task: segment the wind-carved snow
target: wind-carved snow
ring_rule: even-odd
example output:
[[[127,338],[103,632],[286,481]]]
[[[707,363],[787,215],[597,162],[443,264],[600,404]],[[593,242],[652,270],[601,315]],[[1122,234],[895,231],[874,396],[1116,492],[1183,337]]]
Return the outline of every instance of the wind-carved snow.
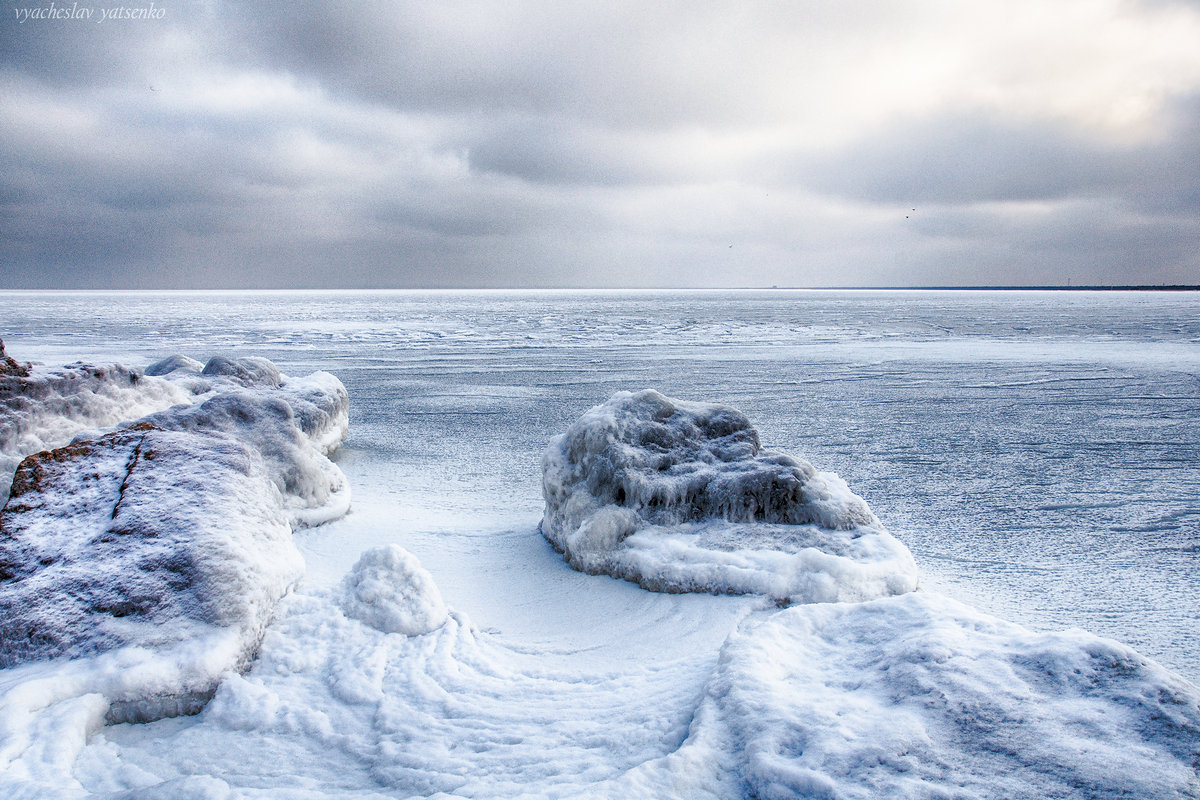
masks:
[[[205,796],[422,797],[444,792],[450,797],[567,796],[672,751],[685,737],[698,685],[712,660],[693,656],[655,659],[633,671],[613,669],[610,664],[562,667],[539,652],[522,652],[475,628],[463,613],[445,609],[430,578],[413,556],[394,544],[366,552],[339,583],[326,589],[300,589],[282,599],[251,669],[242,675],[227,673],[209,704],[189,728],[175,728],[190,743],[219,741],[221,746],[164,746],[153,726],[99,727],[103,699],[89,693],[100,681],[70,672],[76,661],[62,663],[51,677],[32,678],[8,693],[0,720],[0,785],[63,798],[102,796],[177,797]],[[423,618],[419,625],[391,625],[398,606],[403,618]],[[30,711],[28,698],[50,699],[56,701]],[[116,662],[106,662],[107,675],[117,674]],[[130,650],[104,654],[94,664]]]
[[[339,381],[324,372],[301,379],[282,377],[270,362],[220,360],[221,370],[205,372],[183,362],[177,377],[195,404],[180,404],[107,434],[83,436],[69,445],[28,456],[15,472],[9,500],[0,514],[0,667],[14,668],[13,674],[41,674],[44,661],[75,658],[93,665],[91,669],[70,661],[57,688],[5,697],[3,703],[16,720],[38,704],[58,704],[61,687],[82,686],[102,699],[95,704],[102,720],[142,720],[197,711],[213,692],[223,672],[245,668],[256,651],[275,606],[303,574],[304,563],[292,540],[291,530],[342,515],[349,507],[349,483],[326,455],[345,432],[349,398]],[[118,680],[111,673],[118,663],[124,676]]]
[[[725,643],[683,746],[668,756],[647,762],[615,780],[590,788],[582,797],[831,797],[859,800],[887,797],[989,800],[1128,797],[1182,800],[1200,796],[1200,691],[1126,646],[1079,631],[1035,633],[937,595],[918,592],[861,604],[805,605],[751,617]]]
[[[585,413],[567,432],[552,441],[543,458],[543,490],[546,506],[540,530],[576,570],[614,575],[656,591],[703,591],[717,593],[756,593],[797,602],[857,601],[912,591],[918,584],[915,564],[907,548],[887,532],[862,499],[834,474],[820,472],[807,462],[761,448],[758,435],[744,414],[727,406],[674,400],[650,389],[635,393],[621,392]]]

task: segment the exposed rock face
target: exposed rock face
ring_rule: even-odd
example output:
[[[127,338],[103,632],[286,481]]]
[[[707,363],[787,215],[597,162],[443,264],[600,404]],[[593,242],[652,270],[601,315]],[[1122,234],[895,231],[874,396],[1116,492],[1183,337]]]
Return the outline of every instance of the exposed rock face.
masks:
[[[29,364],[20,364],[5,353],[4,343],[0,339],[0,376],[26,377],[29,373]]]
[[[256,651],[275,604],[301,576],[304,564],[292,540],[291,529],[337,517],[349,507],[349,489],[344,477],[325,455],[341,442],[347,427],[348,397],[339,380],[323,372],[303,379],[286,378],[267,360],[226,360],[207,378],[189,358],[164,378],[140,379],[189,385],[184,395],[195,400],[153,414],[111,433],[88,435],[62,447],[28,455],[16,470],[8,501],[0,513],[0,668],[46,659],[90,657],[127,647],[170,654],[171,669],[148,671],[158,675],[152,688],[135,682],[108,693],[110,719],[146,719],[199,709],[226,670],[242,668]]]
[[[916,566],[906,548],[887,533],[866,505],[835,475],[819,472],[810,463],[761,448],[758,435],[744,414],[727,406],[679,401],[649,390],[636,393],[622,392],[589,411],[563,435],[553,440],[543,459],[543,492],[547,505],[540,530],[576,569],[622,577],[654,590],[761,593],[797,601],[855,600],[909,591],[916,586]]]

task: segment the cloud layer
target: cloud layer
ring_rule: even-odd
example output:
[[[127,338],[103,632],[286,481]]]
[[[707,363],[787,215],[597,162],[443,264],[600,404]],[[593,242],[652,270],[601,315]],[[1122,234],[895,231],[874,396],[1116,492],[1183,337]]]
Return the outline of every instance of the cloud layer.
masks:
[[[1113,0],[815,3],[322,2],[163,0],[160,20],[106,20],[20,19],[20,8],[51,8],[45,1],[10,9],[0,23],[0,283],[9,287],[254,287],[883,285],[1033,283],[1200,283],[1200,5],[1182,2]]]

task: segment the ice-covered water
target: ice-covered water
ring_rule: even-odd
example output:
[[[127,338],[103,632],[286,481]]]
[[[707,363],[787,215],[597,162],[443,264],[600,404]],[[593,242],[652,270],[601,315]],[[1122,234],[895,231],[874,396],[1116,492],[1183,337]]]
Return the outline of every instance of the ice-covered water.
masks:
[[[268,357],[291,375],[326,369],[342,379],[351,394],[351,434],[337,460],[354,489],[354,509],[346,519],[296,535],[308,567],[302,591],[284,610],[253,680],[233,684],[206,717],[110,729],[104,746],[85,749],[81,772],[103,791],[120,761],[132,786],[139,768],[157,777],[212,774],[231,785],[267,785],[272,758],[312,767],[297,784],[367,794],[387,785],[485,796],[530,780],[528,765],[544,747],[558,747],[581,774],[560,774],[548,763],[538,785],[558,796],[664,754],[679,744],[723,639],[757,600],[746,598],[653,595],[622,581],[572,572],[536,532],[542,509],[540,459],[549,440],[615,391],[653,387],[672,397],[730,404],[748,414],[766,444],[839,474],[916,557],[922,585],[1041,631],[1077,627],[1120,640],[1196,682],[1200,671],[1200,297],[1192,293],[866,292],[746,291],[742,292],[226,293],[0,293],[0,335],[14,357],[62,364],[80,358],[145,365],[171,354]],[[354,639],[362,653],[292,652],[308,632],[335,625],[322,602],[366,550],[395,542],[417,556],[453,613],[436,642],[413,646],[411,674],[461,682],[461,696],[425,696],[441,729],[376,715],[373,722],[305,718],[268,676],[368,673],[390,645]],[[473,780],[397,760],[395,753],[431,737],[477,749],[445,756]],[[209,726],[258,716],[265,722],[257,729],[220,728],[236,753],[202,747]],[[541,700],[529,709],[506,708],[492,682],[525,687]],[[361,679],[367,695],[399,676]],[[628,741],[611,741],[612,726],[640,732]],[[328,766],[315,761],[330,747],[343,748]]]
[[[168,353],[263,355],[296,374],[323,368],[341,377],[353,397],[351,436],[342,461],[360,498],[387,495],[432,531],[462,528],[461,519],[535,523],[541,508],[538,467],[546,443],[588,408],[620,389],[656,388],[671,396],[731,404],[747,413],[770,444],[840,474],[916,555],[928,584],[1033,627],[1078,626],[1125,642],[1200,681],[1200,299],[1190,293],[895,292],[773,292],[655,293],[7,293],[0,296],[1,335],[16,356],[60,364],[83,357],[144,365]]]

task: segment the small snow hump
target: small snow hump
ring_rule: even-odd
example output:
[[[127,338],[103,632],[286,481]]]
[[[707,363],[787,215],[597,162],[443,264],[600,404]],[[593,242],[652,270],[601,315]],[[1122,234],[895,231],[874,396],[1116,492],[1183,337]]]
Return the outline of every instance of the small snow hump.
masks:
[[[448,613],[434,580],[413,555],[395,544],[366,551],[343,580],[341,607],[346,616],[360,621],[384,633],[397,633],[411,636],[428,633],[438,628],[446,621]]]
[[[543,458],[543,494],[547,504],[540,531],[576,570],[624,578],[656,591],[763,594],[796,603],[859,600],[911,591],[916,585],[916,566],[908,549],[887,532],[865,503],[834,474],[819,472],[808,462],[761,448],[757,432],[743,413],[728,406],[675,400],[650,389],[635,393],[618,391],[610,400],[589,410],[565,433],[552,441]]]

